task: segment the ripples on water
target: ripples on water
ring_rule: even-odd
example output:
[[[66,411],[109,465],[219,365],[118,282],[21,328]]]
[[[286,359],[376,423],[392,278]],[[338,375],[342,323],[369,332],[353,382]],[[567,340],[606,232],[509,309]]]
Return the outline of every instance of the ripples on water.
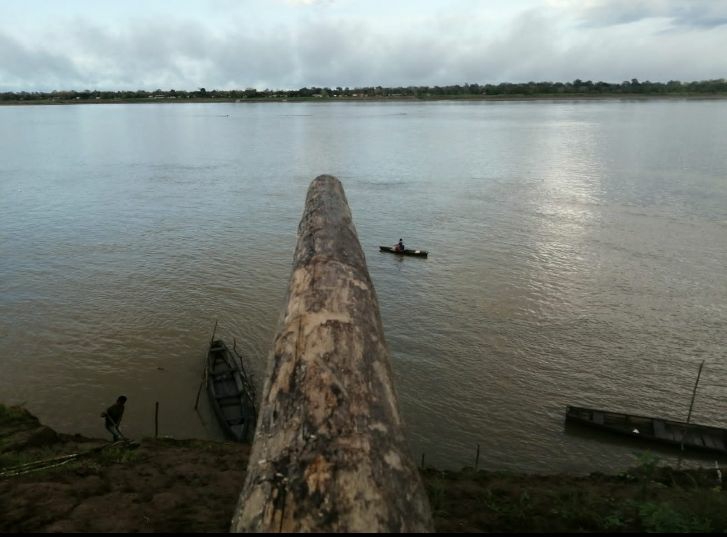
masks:
[[[130,397],[124,426],[131,436],[152,434],[154,401],[160,401],[160,434],[218,437],[211,413],[204,406],[201,418],[192,410],[212,324],[219,318],[221,335],[239,342],[260,384],[283,301],[307,185],[320,172],[341,177],[378,294],[401,405],[415,458],[425,452],[428,463],[455,468],[472,461],[476,443],[481,443],[481,467],[543,471],[611,470],[632,464],[631,447],[563,433],[564,405],[579,404],[684,419],[699,361],[707,361],[692,419],[725,427],[727,315],[727,159],[722,145],[727,136],[727,102],[615,102],[137,105],[0,107],[0,400],[26,404],[46,422],[62,430],[103,435],[99,414],[121,391]],[[378,252],[378,245],[394,243],[401,235],[409,246],[429,249],[430,259],[402,259]]]

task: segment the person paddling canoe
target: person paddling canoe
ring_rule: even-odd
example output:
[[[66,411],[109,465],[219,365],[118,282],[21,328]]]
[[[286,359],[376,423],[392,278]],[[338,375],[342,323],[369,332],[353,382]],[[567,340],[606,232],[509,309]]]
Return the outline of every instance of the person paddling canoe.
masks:
[[[395,251],[399,252],[403,252],[405,249],[405,247],[402,238],[400,238],[398,243],[394,246]]]

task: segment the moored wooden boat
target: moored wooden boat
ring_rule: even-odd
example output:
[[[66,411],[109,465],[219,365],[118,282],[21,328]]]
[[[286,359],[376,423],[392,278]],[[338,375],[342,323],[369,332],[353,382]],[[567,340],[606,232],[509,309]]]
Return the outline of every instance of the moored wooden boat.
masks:
[[[213,340],[210,345],[207,361],[207,385],[210,402],[224,432],[230,439],[241,442],[251,441],[256,425],[256,415],[254,386],[245,371],[241,362],[236,362],[235,357],[239,358],[235,350],[230,350],[222,340]]]
[[[393,247],[385,246],[380,246],[380,251],[385,252],[393,253],[399,255],[425,257],[429,256],[427,251],[420,250],[406,249],[402,252],[398,251]]]
[[[669,420],[574,406],[566,406],[566,422],[576,423],[632,437],[679,447],[683,444],[685,448],[727,453],[727,429]]]

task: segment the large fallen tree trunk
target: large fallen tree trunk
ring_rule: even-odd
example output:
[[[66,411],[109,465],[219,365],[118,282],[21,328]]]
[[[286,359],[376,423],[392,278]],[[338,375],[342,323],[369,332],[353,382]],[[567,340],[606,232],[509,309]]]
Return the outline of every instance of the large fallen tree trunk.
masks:
[[[432,530],[428,502],[415,465],[410,457],[403,432],[377,300],[341,183],[332,176],[321,175],[311,183],[301,221],[286,305],[273,346],[256,432],[245,483],[232,524],[232,531],[333,532],[419,532]]]

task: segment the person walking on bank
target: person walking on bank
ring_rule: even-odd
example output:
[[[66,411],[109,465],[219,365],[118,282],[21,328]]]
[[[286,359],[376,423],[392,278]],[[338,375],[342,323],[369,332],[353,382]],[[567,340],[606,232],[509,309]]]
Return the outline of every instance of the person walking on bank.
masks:
[[[101,417],[105,418],[105,427],[112,435],[114,441],[125,438],[119,430],[119,426],[124,412],[124,405],[127,400],[126,396],[122,395],[117,398],[117,402],[101,414]]]

